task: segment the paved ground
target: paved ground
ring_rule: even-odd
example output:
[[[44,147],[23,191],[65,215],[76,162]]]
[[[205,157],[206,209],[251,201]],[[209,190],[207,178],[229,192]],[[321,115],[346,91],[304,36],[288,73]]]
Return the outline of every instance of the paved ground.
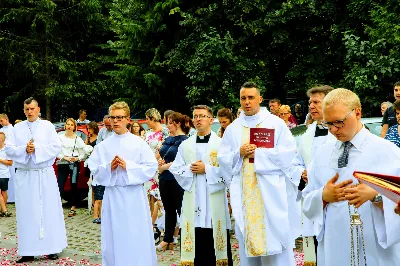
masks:
[[[64,208],[69,247],[60,254],[60,259],[56,261],[49,261],[44,257],[36,258],[34,262],[26,265],[85,265],[96,266],[101,265],[100,244],[100,225],[91,223],[93,217],[89,215],[87,209],[78,209],[77,216],[71,218],[67,218],[68,208]],[[14,261],[17,257],[17,247],[16,224],[15,216],[8,218],[0,217],[0,265],[16,265]],[[174,251],[157,252],[159,266],[176,266],[180,265],[179,260],[179,249],[177,246]],[[236,239],[233,236],[231,240],[233,257],[235,266],[239,266],[238,247]],[[15,214],[15,209],[13,204],[8,204],[9,211]],[[297,265],[302,265],[301,259]],[[301,253],[296,255],[301,258]]]

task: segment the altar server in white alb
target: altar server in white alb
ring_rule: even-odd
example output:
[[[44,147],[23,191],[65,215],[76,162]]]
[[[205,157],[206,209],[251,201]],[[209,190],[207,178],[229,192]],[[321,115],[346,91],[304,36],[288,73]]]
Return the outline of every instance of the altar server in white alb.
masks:
[[[324,98],[333,88],[329,86],[325,85],[312,88],[307,91],[307,95],[309,98],[309,109],[311,116],[314,121],[313,123],[309,125],[306,131],[301,137],[299,143],[299,147],[295,158],[292,163],[291,174],[291,179],[298,185],[300,190],[304,189],[305,185],[308,181],[307,172],[307,168],[314,157],[316,148],[320,146],[329,140],[336,139],[333,135],[329,133],[327,127],[322,126],[321,123],[323,119],[322,108],[322,102]],[[304,260],[307,265],[316,265],[316,252],[317,242],[315,236],[313,223],[305,217],[303,217],[303,228],[302,232],[303,240]]]
[[[24,110],[27,120],[19,123],[15,126],[14,134],[6,140],[6,153],[9,159],[13,161],[16,169],[15,180],[15,195],[18,242],[18,254],[23,257],[16,262],[19,263],[32,261],[35,256],[44,255],[48,255],[49,259],[55,260],[59,257],[55,254],[60,252],[67,247],[67,238],[61,201],[56,178],[53,167],[54,162],[56,157],[61,150],[61,143],[53,125],[48,121],[39,119],[38,116],[40,109],[36,100],[32,98],[28,98],[24,103]]]
[[[6,138],[11,138],[11,137],[14,133],[14,128],[12,124],[9,121],[7,114],[3,113],[1,114],[0,115],[0,125],[2,125],[2,127],[0,131],[1,132],[5,133]],[[15,202],[14,184],[15,174],[15,168],[12,164],[9,168],[10,176],[8,185],[7,202]]]
[[[197,133],[186,140],[179,146],[177,155],[169,170],[175,177],[180,186],[185,190],[182,204],[181,225],[181,266],[194,266],[213,265],[222,266],[233,265],[229,235],[230,221],[226,191],[226,182],[221,173],[217,158],[221,140],[211,129],[213,121],[213,113],[210,107],[203,105],[194,106],[193,116],[193,120]]]
[[[101,240],[102,262],[103,266],[141,266],[146,265],[153,266],[157,265],[154,237],[151,222],[151,216],[146,193],[142,184],[151,179],[157,171],[158,164],[150,148],[143,139],[130,133],[126,127],[130,119],[130,108],[125,102],[117,102],[109,107],[109,115],[114,133],[110,136],[95,146],[94,150],[88,160],[88,166],[93,176],[94,181],[105,187],[102,206]]]
[[[398,266],[400,261],[400,251],[399,247],[400,235],[398,231],[400,227],[400,220],[393,211],[395,204],[391,202],[363,183],[359,184],[353,176],[353,171],[360,171],[400,176],[400,150],[396,145],[369,132],[361,122],[361,105],[358,96],[349,90],[345,89],[334,89],[323,99],[323,110],[324,124],[336,138],[318,147],[313,160],[308,168],[308,185],[303,191],[304,200],[303,207],[304,215],[314,222],[318,243],[317,266],[357,265],[380,266]],[[351,222],[350,217],[355,217],[359,213],[364,228]]]
[[[243,111],[239,118],[228,126],[224,134],[218,156],[219,163],[225,177],[229,180],[233,175],[230,191],[231,205],[236,224],[236,235],[239,241],[240,262],[241,266],[253,265],[290,266],[295,265],[293,250],[294,240],[291,226],[289,222],[289,202],[294,204],[297,194],[297,188],[289,178],[290,165],[295,155],[296,147],[295,140],[283,120],[260,107],[262,100],[259,87],[255,83],[247,82],[242,85],[240,92],[240,100]],[[258,148],[250,142],[250,128],[274,129],[274,135],[273,148]],[[254,157],[254,163],[249,159]]]

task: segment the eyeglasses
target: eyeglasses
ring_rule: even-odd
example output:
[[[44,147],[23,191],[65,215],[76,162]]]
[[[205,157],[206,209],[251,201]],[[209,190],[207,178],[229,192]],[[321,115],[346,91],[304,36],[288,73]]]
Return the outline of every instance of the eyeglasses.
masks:
[[[194,115],[193,118],[194,120],[198,119],[202,120],[208,118],[210,118],[210,116],[205,115],[201,114],[203,115]]]
[[[321,124],[322,126],[331,128],[333,126],[337,128],[343,128],[345,125],[345,121],[349,116],[355,109],[353,109],[353,110],[349,112],[343,120],[338,120],[334,122],[329,122],[323,121]]]
[[[122,121],[122,119],[128,117],[126,116],[109,116],[109,120],[112,121],[116,121],[114,120],[118,121]]]

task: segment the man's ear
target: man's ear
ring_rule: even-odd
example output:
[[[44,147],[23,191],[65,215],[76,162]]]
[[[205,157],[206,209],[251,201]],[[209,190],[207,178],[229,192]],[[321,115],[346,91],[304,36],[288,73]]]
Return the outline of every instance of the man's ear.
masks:
[[[261,96],[259,96],[259,103],[261,104],[263,101],[263,97]]]

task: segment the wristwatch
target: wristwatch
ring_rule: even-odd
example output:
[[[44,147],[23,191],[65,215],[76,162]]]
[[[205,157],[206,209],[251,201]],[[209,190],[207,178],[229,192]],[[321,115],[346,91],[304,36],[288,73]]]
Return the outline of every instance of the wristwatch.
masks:
[[[382,196],[379,192],[374,198],[375,199],[371,200],[371,202],[376,203],[382,202]]]

